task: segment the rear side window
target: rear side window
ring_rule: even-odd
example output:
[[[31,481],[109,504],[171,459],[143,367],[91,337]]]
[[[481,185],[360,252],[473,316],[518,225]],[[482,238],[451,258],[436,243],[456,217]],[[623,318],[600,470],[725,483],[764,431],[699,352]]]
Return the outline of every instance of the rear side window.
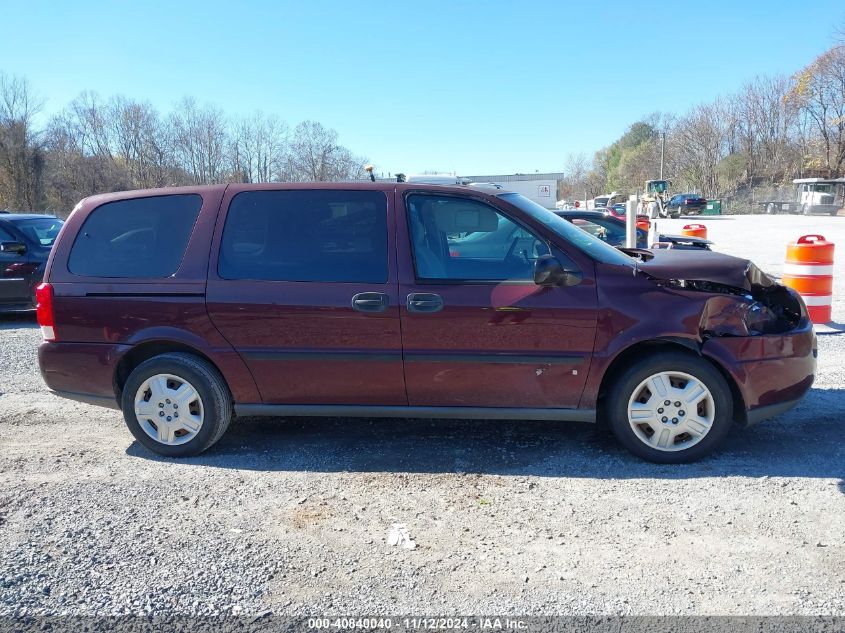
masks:
[[[83,276],[121,278],[165,278],[174,274],[182,260],[194,225],[202,204],[202,198],[195,194],[140,198],[106,203],[93,210],[84,223],[72,247],[68,267],[71,273]]]
[[[240,279],[282,281],[384,283],[388,277],[387,212],[385,194],[374,191],[303,190],[243,192],[235,196],[230,205],[222,237],[217,274],[224,279]]]

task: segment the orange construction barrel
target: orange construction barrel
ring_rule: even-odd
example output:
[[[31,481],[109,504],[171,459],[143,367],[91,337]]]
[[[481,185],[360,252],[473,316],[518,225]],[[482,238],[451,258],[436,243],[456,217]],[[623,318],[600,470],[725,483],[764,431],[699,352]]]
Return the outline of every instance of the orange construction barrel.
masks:
[[[707,239],[707,229],[705,225],[696,223],[692,223],[684,226],[682,230],[682,235]]]
[[[834,253],[834,244],[825,240],[822,235],[805,235],[788,245],[782,280],[784,284],[796,290],[802,297],[808,309],[809,315],[813,323],[826,323],[832,320],[833,257]]]

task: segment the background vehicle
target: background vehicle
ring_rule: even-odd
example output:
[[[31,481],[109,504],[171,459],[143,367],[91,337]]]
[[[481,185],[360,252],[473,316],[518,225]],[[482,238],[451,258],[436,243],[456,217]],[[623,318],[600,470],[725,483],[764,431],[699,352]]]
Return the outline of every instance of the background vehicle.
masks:
[[[624,221],[627,215],[627,208],[625,203],[617,203],[606,209],[608,214],[615,218],[621,219]],[[638,213],[636,217],[636,223],[637,227],[646,231],[650,230],[651,222],[647,214]]]
[[[9,311],[34,310],[35,306],[35,288],[42,280],[45,267],[51,248],[63,223],[57,217],[32,214],[2,213],[0,217],[0,312]]]
[[[147,448],[170,457],[197,454],[220,440],[234,415],[424,417],[593,421],[605,418],[621,443],[639,457],[674,464],[703,457],[722,441],[735,421],[748,425],[792,407],[810,389],[815,369],[815,337],[800,296],[769,278],[746,260],[715,253],[668,250],[640,251],[634,258],[521,195],[501,190],[411,183],[232,184],[111,194],[85,199],[71,215],[51,255],[38,295],[38,320],[44,335],[38,359],[45,383],[60,396],[121,409],[129,431]]]
[[[639,197],[641,209],[645,210],[649,209],[650,203],[654,203],[657,210],[653,217],[660,215],[665,217],[665,205],[669,198],[669,180],[647,180],[642,193]]]
[[[706,207],[707,203],[706,199],[696,194],[678,194],[671,197],[665,206],[665,214],[675,219],[681,215],[700,214]]]
[[[625,220],[598,211],[555,211],[556,215],[563,218],[611,245],[617,247],[624,247],[626,243],[626,227]],[[672,248],[710,250],[711,242],[705,239],[680,235],[672,235],[660,234],[655,237],[657,242],[671,244]],[[648,231],[638,226],[637,231],[637,248],[647,249],[651,246],[648,239]]]
[[[780,212],[799,213],[806,215],[821,214],[837,215],[840,209],[845,208],[845,178],[834,179],[812,178],[794,179],[794,197],[790,200],[781,200],[771,199],[765,200],[760,203],[767,214],[775,214]]]

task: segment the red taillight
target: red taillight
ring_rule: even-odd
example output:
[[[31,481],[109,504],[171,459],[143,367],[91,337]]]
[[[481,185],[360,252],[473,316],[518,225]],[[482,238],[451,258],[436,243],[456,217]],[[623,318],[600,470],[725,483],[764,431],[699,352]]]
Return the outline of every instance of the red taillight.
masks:
[[[40,326],[44,340],[49,341],[55,341],[57,337],[55,332],[54,299],[53,288],[51,284],[47,283],[42,283],[36,289],[37,315],[37,320]]]

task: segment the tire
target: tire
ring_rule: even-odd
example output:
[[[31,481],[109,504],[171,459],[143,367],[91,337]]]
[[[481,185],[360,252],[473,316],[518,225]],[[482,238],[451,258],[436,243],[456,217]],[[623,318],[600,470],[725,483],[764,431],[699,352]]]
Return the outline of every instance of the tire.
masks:
[[[772,203],[768,203],[766,207],[766,213],[770,215],[774,215],[776,214],[775,205]]]
[[[606,397],[606,409],[609,426],[620,443],[632,453],[654,463],[686,463],[698,460],[710,453],[724,440],[733,423],[733,402],[729,386],[720,372],[705,359],[683,351],[669,351],[651,354],[634,363],[616,378]],[[646,383],[652,377],[670,375],[669,389],[658,396],[650,392]],[[684,397],[675,389],[683,384],[684,376],[689,377],[690,399],[687,403],[681,401]],[[695,401],[697,385],[703,387],[706,395]],[[691,401],[696,408],[695,413],[684,409]],[[668,397],[669,407],[659,401],[663,397]],[[629,406],[633,413],[629,420]],[[680,408],[675,406],[675,402],[680,402]]]
[[[200,357],[191,354],[174,352],[156,356],[143,362],[132,371],[123,388],[121,396],[121,406],[127,426],[134,437],[147,448],[156,453],[170,457],[185,457],[201,453],[218,441],[226,431],[233,416],[232,398],[224,379],[212,365]],[[194,391],[176,392],[185,384]],[[166,436],[166,441],[156,438],[156,434]],[[182,403],[182,410],[177,409]]]
[[[803,215],[807,216],[811,215],[810,208],[807,204],[803,204],[802,207],[802,211]]]

